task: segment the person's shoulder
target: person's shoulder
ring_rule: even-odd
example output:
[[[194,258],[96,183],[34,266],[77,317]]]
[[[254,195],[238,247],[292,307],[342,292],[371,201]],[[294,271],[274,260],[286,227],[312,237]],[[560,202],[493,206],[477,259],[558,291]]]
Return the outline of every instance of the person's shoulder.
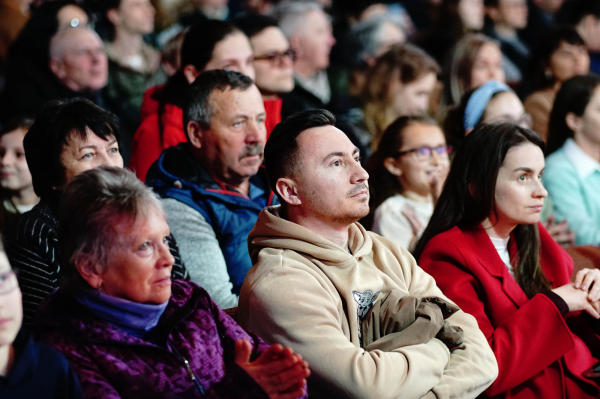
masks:
[[[549,176],[554,174],[561,175],[573,173],[576,173],[575,168],[571,161],[569,159],[564,150],[564,148],[561,148],[556,151],[548,156],[546,159],[544,174],[544,177],[548,178]]]

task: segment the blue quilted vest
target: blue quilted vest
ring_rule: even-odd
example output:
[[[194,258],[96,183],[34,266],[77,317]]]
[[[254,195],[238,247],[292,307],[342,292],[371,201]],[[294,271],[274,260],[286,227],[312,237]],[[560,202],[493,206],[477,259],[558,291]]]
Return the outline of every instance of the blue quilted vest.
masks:
[[[146,182],[161,198],[170,198],[175,199],[191,207],[199,212],[213,228],[226,262],[230,279],[233,285],[233,292],[238,295],[246,275],[252,265],[248,250],[247,240],[249,233],[255,224],[262,207],[242,194],[216,182],[193,157],[187,150],[187,142],[164,150],[160,157],[151,167],[147,175]],[[258,174],[252,177],[250,182],[265,191],[267,206],[278,204],[277,198],[270,189],[264,168],[261,167]]]

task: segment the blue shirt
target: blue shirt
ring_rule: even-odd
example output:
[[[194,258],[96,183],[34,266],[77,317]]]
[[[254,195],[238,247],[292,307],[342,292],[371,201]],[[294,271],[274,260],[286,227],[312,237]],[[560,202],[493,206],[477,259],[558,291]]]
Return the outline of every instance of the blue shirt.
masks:
[[[554,213],[559,222],[566,218],[570,227],[576,235],[576,244],[600,244],[600,164],[581,149],[572,139],[568,139],[562,147],[547,158],[545,171],[543,175],[543,182],[548,192],[554,206]]]

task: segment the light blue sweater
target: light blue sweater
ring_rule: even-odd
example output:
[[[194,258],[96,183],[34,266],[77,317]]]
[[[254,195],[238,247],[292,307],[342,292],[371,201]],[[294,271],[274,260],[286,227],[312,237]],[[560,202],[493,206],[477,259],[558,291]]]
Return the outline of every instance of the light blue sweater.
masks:
[[[561,148],[547,158],[545,171],[543,175],[543,182],[552,200],[557,221],[567,219],[570,227],[576,233],[576,244],[600,244],[600,164],[582,151],[572,139],[568,139]]]

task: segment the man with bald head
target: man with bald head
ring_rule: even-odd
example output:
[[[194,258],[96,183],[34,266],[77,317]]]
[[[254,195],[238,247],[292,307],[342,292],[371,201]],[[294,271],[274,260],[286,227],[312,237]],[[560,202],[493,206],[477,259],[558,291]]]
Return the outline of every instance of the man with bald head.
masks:
[[[97,104],[102,105],[100,90],[106,85],[108,68],[107,59],[103,43],[99,37],[92,29],[84,27],[62,29],[52,38],[50,46],[50,69],[63,87],[62,97],[72,97],[79,96],[88,98]]]

